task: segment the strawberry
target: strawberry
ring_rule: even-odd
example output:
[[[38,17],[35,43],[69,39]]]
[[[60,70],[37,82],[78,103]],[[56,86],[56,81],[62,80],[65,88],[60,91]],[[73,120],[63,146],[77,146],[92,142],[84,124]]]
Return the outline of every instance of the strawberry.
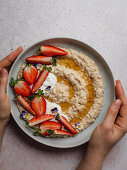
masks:
[[[55,116],[51,114],[46,114],[44,115],[38,116],[31,119],[29,123],[29,126],[34,126],[35,125],[43,122],[54,118]]]
[[[58,114],[56,118],[59,122],[63,124],[65,128],[66,128],[73,134],[78,134],[78,133],[75,128],[71,125],[65,117],[59,114]]]
[[[31,104],[32,106],[32,108],[36,114],[37,115],[39,115],[37,116],[45,114],[46,110],[46,102],[44,98],[40,96],[41,97],[37,97],[33,99]]]
[[[44,135],[46,131],[50,129],[51,130],[61,129],[62,127],[63,126],[59,123],[54,121],[46,121],[42,123],[40,127],[42,135],[43,133]]]
[[[49,129],[47,130],[41,131],[41,133],[45,136],[51,136],[49,135],[57,136],[55,135],[60,136],[72,136],[72,134],[66,131],[58,129],[54,130]]]
[[[27,82],[31,85],[35,82],[36,79],[38,74],[38,70],[32,65],[31,66],[30,64],[26,66],[24,70],[24,77]]]
[[[38,63],[46,65],[48,65],[52,64],[52,57],[40,56],[30,56],[32,57],[27,57],[26,60],[27,63],[34,63],[32,64],[37,63]]]
[[[65,135],[72,136],[72,134],[66,131],[57,129],[53,132],[57,135],[63,135],[64,136]]]
[[[42,45],[40,48],[41,53],[46,56],[63,56],[69,54],[67,52],[59,48],[49,45]]]
[[[20,96],[17,97],[17,100],[24,109],[30,113],[34,115],[36,115],[34,111],[32,109],[30,105],[24,97],[20,95]]]
[[[42,85],[46,79],[49,73],[47,70],[42,70],[38,77],[38,78],[32,88],[32,93],[35,93]]]
[[[12,77],[9,84],[10,84],[10,86],[14,87],[15,92],[23,96],[30,96],[31,95],[31,91],[30,87],[25,81],[21,80],[17,80],[15,81]]]

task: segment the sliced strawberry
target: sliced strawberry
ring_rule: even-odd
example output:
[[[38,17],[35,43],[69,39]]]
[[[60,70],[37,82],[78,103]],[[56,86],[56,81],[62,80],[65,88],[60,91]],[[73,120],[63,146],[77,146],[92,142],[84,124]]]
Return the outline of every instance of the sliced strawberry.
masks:
[[[33,99],[31,104],[32,106],[32,108],[36,114],[37,115],[39,115],[37,116],[45,114],[46,110],[46,102],[44,98],[40,96],[41,97],[37,97]]]
[[[40,48],[41,53],[46,56],[63,56],[69,54],[67,52],[59,48],[49,45],[42,45]]]
[[[63,135],[64,136],[65,135],[72,136],[72,134],[66,131],[57,129],[53,132],[57,135]]]
[[[35,93],[42,85],[46,79],[49,73],[47,70],[42,70],[39,76],[38,77],[38,78],[32,88],[32,93]]]
[[[17,97],[17,100],[24,109],[30,113],[34,115],[36,115],[34,111],[32,109],[30,105],[24,97],[20,95],[20,96]]]
[[[59,122],[63,124],[65,128],[66,127],[72,134],[78,134],[78,133],[75,128],[71,125],[65,117],[59,114],[58,114],[56,118]]]
[[[26,82],[21,80],[22,81],[18,81],[17,84],[14,85],[15,92],[21,95],[26,96],[30,96],[31,95],[31,91],[30,87]]]
[[[29,126],[33,126],[37,124],[41,123],[45,121],[50,120],[54,118],[55,118],[55,116],[51,114],[47,114],[39,116],[38,116],[31,119],[29,123]]]
[[[48,65],[52,64],[52,57],[40,56],[30,56],[32,57],[27,57],[26,60],[27,63],[38,63],[46,65]]]
[[[29,65],[25,67],[24,72],[24,77],[25,79],[30,85],[34,83],[36,79],[38,74],[38,70],[32,65]]]
[[[44,135],[46,131],[50,129],[51,130],[61,129],[62,127],[63,126],[59,123],[54,121],[46,121],[42,123],[40,127],[42,135],[43,133]]]

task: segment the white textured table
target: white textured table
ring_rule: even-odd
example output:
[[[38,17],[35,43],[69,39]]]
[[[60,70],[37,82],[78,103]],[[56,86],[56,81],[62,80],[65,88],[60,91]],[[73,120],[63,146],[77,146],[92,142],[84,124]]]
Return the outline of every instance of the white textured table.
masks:
[[[126,91],[127,91],[126,82],[127,84],[127,1],[123,0],[53,0],[13,0],[12,1],[6,0],[0,0],[0,59],[4,58],[8,54],[14,49],[21,45],[26,48],[32,44],[42,40],[48,37],[69,37],[81,40],[94,48],[102,55],[109,65],[114,75],[115,79],[121,79]],[[43,147],[26,136],[17,126],[12,119],[11,119],[4,136],[1,159],[0,162],[1,170],[52,170],[73,170],[78,164],[82,156],[86,149],[86,144],[77,148],[71,149],[57,150]],[[104,163],[103,170],[127,170],[127,135],[122,138],[122,139],[113,149],[108,155]]]

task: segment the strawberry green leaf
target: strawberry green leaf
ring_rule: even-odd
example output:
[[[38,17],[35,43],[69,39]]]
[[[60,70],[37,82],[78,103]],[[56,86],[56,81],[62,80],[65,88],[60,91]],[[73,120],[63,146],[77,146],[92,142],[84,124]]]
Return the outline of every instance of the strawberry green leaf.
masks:
[[[9,83],[10,86],[13,87],[14,87],[14,85],[18,82],[16,81],[15,81],[13,77],[12,77]]]
[[[51,67],[47,67],[47,69],[50,73],[52,70],[52,68]]]
[[[40,47],[36,52],[35,54],[38,55],[42,54],[41,53]]]
[[[55,134],[54,133],[54,131],[50,129],[45,132],[49,135]]]
[[[37,136],[41,133],[36,132],[33,132],[33,136]]]
[[[53,61],[52,65],[55,66],[57,66],[57,61],[55,57],[53,57]]]
[[[44,95],[43,90],[39,89],[38,92],[33,94],[28,97],[28,100],[31,100],[37,97],[39,97],[43,95],[43,93]]]

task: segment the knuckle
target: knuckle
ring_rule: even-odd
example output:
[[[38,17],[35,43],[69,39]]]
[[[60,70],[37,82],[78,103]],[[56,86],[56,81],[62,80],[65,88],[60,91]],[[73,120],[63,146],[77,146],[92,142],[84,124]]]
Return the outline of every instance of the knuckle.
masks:
[[[105,131],[109,131],[113,128],[110,126],[108,126],[110,125],[104,122],[102,123],[102,127]]]

